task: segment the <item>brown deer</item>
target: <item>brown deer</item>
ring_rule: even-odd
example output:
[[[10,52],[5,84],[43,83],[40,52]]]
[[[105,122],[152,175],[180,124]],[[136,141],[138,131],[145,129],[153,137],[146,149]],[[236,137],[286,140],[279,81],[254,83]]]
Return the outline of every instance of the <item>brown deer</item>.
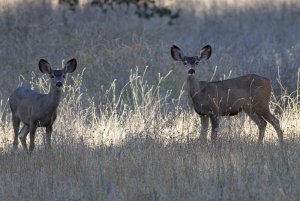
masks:
[[[283,133],[280,127],[279,120],[270,113],[269,106],[272,88],[270,80],[261,76],[253,74],[249,74],[236,78],[213,82],[199,81],[196,75],[196,67],[200,61],[209,59],[211,55],[211,46],[207,45],[201,49],[200,54],[197,56],[191,57],[185,56],[179,47],[173,45],[171,48],[171,55],[174,60],[178,61],[182,61],[185,66],[189,66],[187,77],[188,92],[192,100],[195,111],[200,115],[201,121],[200,141],[205,142],[207,141],[207,134],[209,119],[211,120],[212,129],[211,132],[211,138],[212,142],[216,142],[219,123],[219,117],[222,116],[235,115],[242,111],[246,112],[257,125],[259,129],[259,135],[258,142],[262,144],[267,124],[268,121],[276,130],[280,144],[283,144]]]
[[[43,94],[26,87],[20,87],[15,90],[9,98],[9,102],[12,113],[12,119],[14,131],[15,134],[13,144],[14,148],[17,148],[18,144],[18,135],[23,146],[27,151],[26,136],[30,131],[30,140],[29,151],[32,152],[34,147],[35,134],[37,127],[46,127],[46,144],[48,148],[51,148],[51,140],[52,126],[56,118],[57,114],[57,110],[60,100],[62,91],[62,87],[67,73],[71,73],[75,71],[77,64],[76,60],[72,59],[68,61],[62,70],[53,70],[50,65],[46,60],[42,59],[39,62],[39,68],[42,73],[47,73],[51,80],[50,92],[47,94]],[[19,133],[20,121],[24,124],[20,132]]]

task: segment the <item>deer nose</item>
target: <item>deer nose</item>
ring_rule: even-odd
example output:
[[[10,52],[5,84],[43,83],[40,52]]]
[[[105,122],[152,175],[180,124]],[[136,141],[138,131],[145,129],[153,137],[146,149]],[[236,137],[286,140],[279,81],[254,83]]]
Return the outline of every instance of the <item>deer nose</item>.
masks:
[[[56,86],[58,87],[62,87],[62,85],[63,85],[61,81],[57,81],[59,82],[56,82]]]
[[[189,69],[188,73],[190,74],[194,74],[195,72],[195,70],[191,68],[192,69]]]

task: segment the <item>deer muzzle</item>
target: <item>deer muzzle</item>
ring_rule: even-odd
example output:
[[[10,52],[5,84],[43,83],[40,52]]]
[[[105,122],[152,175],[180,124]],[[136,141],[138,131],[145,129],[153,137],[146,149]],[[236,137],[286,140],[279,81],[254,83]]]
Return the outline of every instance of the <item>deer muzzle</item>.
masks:
[[[191,69],[188,70],[189,75],[190,74],[194,74],[195,72],[195,70],[191,68]]]
[[[56,87],[62,87],[63,85],[64,84],[60,81],[59,81],[57,82],[56,83]]]

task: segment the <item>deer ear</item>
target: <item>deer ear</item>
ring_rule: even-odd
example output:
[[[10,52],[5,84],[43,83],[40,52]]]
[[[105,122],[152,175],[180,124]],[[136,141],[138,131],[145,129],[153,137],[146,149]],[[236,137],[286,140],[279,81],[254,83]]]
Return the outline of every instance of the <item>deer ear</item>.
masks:
[[[178,61],[182,61],[184,57],[184,56],[180,48],[175,45],[174,44],[171,48],[171,55],[174,60]]]
[[[44,59],[40,59],[38,66],[39,64],[39,68],[42,73],[46,73],[50,74],[51,72],[51,67],[49,63],[45,60]]]
[[[77,66],[77,62],[76,59],[72,58],[74,59],[69,60],[66,64],[64,68],[64,72],[67,73],[71,73],[75,71]]]
[[[210,45],[207,45],[203,47],[200,51],[200,55],[198,56],[199,60],[201,60],[205,59],[205,60],[209,59],[211,55],[212,49]]]

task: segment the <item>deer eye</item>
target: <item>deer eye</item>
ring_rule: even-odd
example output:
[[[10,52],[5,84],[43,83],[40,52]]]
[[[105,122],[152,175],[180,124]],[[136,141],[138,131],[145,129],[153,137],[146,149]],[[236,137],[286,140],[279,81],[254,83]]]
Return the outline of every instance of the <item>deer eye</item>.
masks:
[[[195,61],[195,64],[198,65],[199,63],[199,61]]]
[[[54,77],[54,75],[50,75],[51,79],[55,78]]]
[[[183,61],[183,63],[185,66],[189,63],[187,61]]]

